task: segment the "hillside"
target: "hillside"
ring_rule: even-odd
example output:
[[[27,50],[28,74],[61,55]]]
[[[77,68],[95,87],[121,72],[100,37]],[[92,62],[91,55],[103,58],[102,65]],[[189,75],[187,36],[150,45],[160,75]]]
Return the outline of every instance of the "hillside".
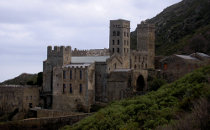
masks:
[[[147,22],[156,24],[156,54],[159,55],[168,55],[176,53],[181,54],[188,54],[192,53],[196,51],[203,52],[209,54],[210,54],[210,0],[184,0],[179,3],[173,5],[165,9],[159,14],[155,17],[151,19],[148,19]],[[135,31],[131,33],[131,48],[135,50],[136,42],[136,38],[132,38],[136,35],[136,31]]]
[[[0,84],[1,85],[42,85],[42,72],[41,72],[37,74],[30,74],[24,73],[12,79],[7,80],[1,83]]]
[[[159,127],[165,127],[162,125],[168,124],[168,126],[178,123],[180,119],[184,119],[183,115],[187,115],[191,113],[195,113],[200,112],[200,114],[194,114],[193,118],[190,118],[191,124],[182,122],[181,125],[187,125],[189,129],[192,128],[210,128],[209,123],[210,119],[208,118],[210,114],[208,110],[210,109],[210,66],[208,66],[195,71],[174,82],[170,84],[166,84],[156,91],[150,92],[142,96],[137,96],[131,99],[127,99],[112,103],[107,107],[98,111],[98,112],[91,116],[82,120],[78,123],[71,127],[66,125],[63,129],[83,129],[87,130],[92,129],[153,129]],[[205,100],[208,104],[203,106],[204,103],[200,105],[196,105],[195,101],[201,101]],[[202,118],[202,124],[200,122]],[[185,128],[179,126],[179,128]]]

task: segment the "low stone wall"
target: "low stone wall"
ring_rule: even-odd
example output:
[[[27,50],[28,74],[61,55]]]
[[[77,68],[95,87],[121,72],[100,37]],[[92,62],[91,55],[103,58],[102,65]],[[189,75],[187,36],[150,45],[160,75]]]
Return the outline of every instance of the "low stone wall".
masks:
[[[93,113],[82,113],[84,114],[80,114],[71,116],[66,116],[50,118],[51,117],[36,118],[32,118],[18,121],[12,122],[10,122],[0,123],[0,129],[3,130],[15,130],[19,129],[24,130],[22,129],[39,130],[43,130],[47,129],[56,130],[66,125],[71,125],[90,115]]]
[[[57,117],[69,115],[69,116],[72,115],[76,115],[80,113],[77,113],[69,111],[59,111],[55,110],[43,109],[31,109],[31,111],[35,111],[36,113],[37,118],[46,117]]]

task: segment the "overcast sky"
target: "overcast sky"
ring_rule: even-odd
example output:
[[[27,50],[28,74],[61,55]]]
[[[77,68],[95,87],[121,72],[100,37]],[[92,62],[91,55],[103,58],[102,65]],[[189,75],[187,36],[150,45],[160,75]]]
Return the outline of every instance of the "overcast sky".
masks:
[[[42,71],[42,63],[46,58],[47,45],[70,45],[74,48],[84,49],[99,48],[108,48],[109,20],[123,18],[131,21],[131,31],[135,30],[137,24],[144,20],[155,16],[165,8],[173,4],[182,1],[180,0],[0,0],[0,82],[17,76],[22,73],[36,73]]]

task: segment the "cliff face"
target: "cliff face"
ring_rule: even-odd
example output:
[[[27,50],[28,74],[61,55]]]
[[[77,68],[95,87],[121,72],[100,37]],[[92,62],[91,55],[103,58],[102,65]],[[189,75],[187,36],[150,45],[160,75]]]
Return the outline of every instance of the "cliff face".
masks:
[[[184,54],[188,54],[197,51],[203,52],[209,54],[210,52],[210,43],[209,45],[210,37],[210,0],[184,0],[180,2],[169,7],[165,9],[159,14],[155,17],[151,19],[148,19],[147,22],[156,24],[156,54],[161,55],[169,55],[175,53]],[[135,47],[136,41],[132,39],[131,41],[133,46]],[[132,32],[131,35],[135,34],[137,32]]]

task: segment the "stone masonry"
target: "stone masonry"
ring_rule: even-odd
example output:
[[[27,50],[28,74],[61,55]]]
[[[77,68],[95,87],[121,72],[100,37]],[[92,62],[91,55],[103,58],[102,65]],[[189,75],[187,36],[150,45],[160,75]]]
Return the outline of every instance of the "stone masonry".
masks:
[[[47,59],[43,63],[43,93],[45,104],[45,108],[52,108],[53,110],[72,111],[82,111],[89,112],[92,105],[96,102],[108,102],[121,99],[132,96],[132,93],[138,91],[143,91],[147,89],[147,85],[148,69],[154,69],[154,64],[155,50],[154,43],[155,37],[154,33],[155,29],[153,25],[142,22],[137,28],[137,43],[138,49],[134,51],[130,51],[130,21],[121,19],[116,20],[110,20],[109,49],[90,49],[93,51],[81,50],[76,50],[72,51],[70,46],[65,47],[63,46],[59,47],[55,46],[53,50],[50,45],[47,50]]]

